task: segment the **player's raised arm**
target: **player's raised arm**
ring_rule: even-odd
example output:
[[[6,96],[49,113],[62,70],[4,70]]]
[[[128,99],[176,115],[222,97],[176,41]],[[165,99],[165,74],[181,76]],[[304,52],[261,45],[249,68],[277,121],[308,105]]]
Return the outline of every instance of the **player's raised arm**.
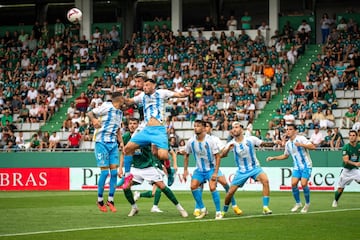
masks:
[[[174,92],[172,97],[177,98],[183,98],[188,97],[191,91],[191,89],[189,88],[184,88],[184,91],[180,92]]]
[[[275,160],[284,160],[288,158],[289,156],[290,155],[283,154],[282,155],[274,156],[270,157],[272,156],[266,158],[266,160],[267,162]]]

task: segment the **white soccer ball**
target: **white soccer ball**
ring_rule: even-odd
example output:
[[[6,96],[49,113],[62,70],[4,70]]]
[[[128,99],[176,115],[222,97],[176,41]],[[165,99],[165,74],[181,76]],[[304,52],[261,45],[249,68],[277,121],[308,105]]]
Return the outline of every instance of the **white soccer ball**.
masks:
[[[70,9],[67,13],[67,18],[70,22],[74,22],[81,21],[82,15],[82,11],[77,8],[74,8]]]

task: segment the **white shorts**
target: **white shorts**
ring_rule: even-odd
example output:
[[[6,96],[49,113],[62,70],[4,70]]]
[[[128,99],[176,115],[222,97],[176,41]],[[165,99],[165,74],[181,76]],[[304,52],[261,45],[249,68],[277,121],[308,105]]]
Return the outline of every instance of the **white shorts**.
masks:
[[[133,175],[133,181],[140,184],[144,182],[145,180],[151,184],[158,182],[163,181],[164,173],[163,171],[156,167],[150,167],[142,169],[133,167],[131,168],[131,172]]]
[[[349,184],[353,181],[355,181],[358,183],[360,183],[360,169],[351,169],[343,168],[340,174],[338,185],[339,188],[345,188],[345,186]]]

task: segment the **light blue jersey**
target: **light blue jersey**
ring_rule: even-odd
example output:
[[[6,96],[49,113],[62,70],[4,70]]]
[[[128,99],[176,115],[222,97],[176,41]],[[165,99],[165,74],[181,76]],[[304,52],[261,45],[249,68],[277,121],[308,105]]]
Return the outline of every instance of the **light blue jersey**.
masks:
[[[262,141],[258,138],[254,136],[250,136],[246,137],[244,136],[243,140],[241,142],[237,142],[234,138],[226,145],[228,146],[232,144],[234,145],[233,149],[235,162],[239,172],[244,173],[249,172],[259,167],[260,167],[260,165],[255,152],[255,146],[257,146],[261,145]]]
[[[174,94],[174,92],[164,89],[157,89],[153,94],[149,95],[147,95],[143,92],[133,98],[134,102],[138,104],[142,104],[143,108],[144,116],[144,120],[146,123],[151,119],[149,118],[153,118],[157,119],[160,123],[165,123],[165,100],[172,97]]]
[[[215,154],[219,153],[219,148],[214,140],[214,138],[209,135],[206,135],[204,140],[202,141],[198,141],[196,137],[197,136],[194,136],[188,140],[187,145],[186,143],[185,149],[186,153],[190,154],[192,153],[195,159],[197,169],[202,172],[206,172],[214,169],[216,164],[215,155]]]
[[[92,110],[93,114],[100,120],[101,124],[101,128],[95,129],[94,135],[93,137],[93,141],[97,142],[101,142],[105,143],[110,142],[117,142],[117,133],[121,125],[123,114],[121,110],[117,109],[113,106],[112,102],[105,102],[101,105],[97,107]]]
[[[294,166],[293,169],[296,170],[302,170],[312,168],[312,161],[310,157],[308,150],[303,147],[299,147],[294,144],[297,142],[304,144],[310,144],[311,142],[306,137],[299,135],[297,135],[293,141],[289,140],[286,142],[285,147],[284,155],[291,155],[293,159]]]

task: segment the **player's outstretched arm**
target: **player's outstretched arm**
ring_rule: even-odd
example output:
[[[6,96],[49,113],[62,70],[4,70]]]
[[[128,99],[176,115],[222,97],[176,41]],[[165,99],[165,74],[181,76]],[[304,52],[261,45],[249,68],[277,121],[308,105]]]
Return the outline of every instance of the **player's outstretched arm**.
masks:
[[[267,162],[275,160],[283,160],[287,159],[289,155],[281,154],[283,155],[274,156],[270,156],[266,158],[266,160]]]

